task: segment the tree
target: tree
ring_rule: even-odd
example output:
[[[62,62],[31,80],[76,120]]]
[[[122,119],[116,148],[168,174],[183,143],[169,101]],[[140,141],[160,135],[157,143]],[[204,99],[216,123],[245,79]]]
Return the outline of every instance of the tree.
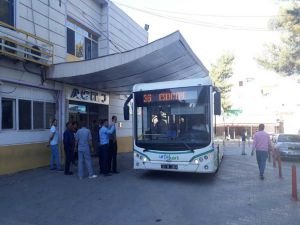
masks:
[[[273,28],[281,32],[281,42],[278,44],[272,44],[266,45],[266,49],[263,56],[256,59],[258,63],[267,69],[273,70],[277,72],[286,76],[296,74],[300,75],[300,6],[298,3],[294,2],[290,8],[280,9],[280,12],[277,18],[271,23]]]
[[[225,112],[229,110],[230,110],[231,106],[229,99],[230,94],[231,90],[232,84],[229,83],[229,78],[231,78],[233,74],[233,70],[232,67],[234,59],[234,56],[230,54],[225,54],[218,58],[216,64],[213,64],[211,69],[210,74],[215,85],[216,86],[221,89],[222,99],[222,107],[224,111]]]

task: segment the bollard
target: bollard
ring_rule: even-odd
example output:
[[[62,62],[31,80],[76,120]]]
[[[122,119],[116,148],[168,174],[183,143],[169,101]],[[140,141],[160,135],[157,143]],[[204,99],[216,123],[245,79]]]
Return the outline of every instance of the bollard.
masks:
[[[299,200],[297,198],[297,179],[296,166],[294,165],[292,165],[292,197],[295,201]]]
[[[282,168],[281,159],[280,155],[277,155],[278,167],[279,173],[279,177],[282,178]]]

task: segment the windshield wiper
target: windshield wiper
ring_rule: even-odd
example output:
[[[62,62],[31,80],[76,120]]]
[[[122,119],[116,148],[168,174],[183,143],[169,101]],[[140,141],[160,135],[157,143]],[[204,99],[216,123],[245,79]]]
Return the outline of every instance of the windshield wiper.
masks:
[[[189,149],[193,154],[194,152],[194,151],[191,146],[190,147],[187,143],[183,142],[183,144],[187,149],[188,147],[188,151]]]

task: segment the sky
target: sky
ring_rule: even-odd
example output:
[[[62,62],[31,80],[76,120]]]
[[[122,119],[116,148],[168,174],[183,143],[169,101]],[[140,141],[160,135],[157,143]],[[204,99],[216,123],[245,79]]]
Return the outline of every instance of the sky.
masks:
[[[235,55],[235,61],[234,68],[235,76],[242,77],[248,77],[259,76],[263,71],[257,64],[253,58],[263,53],[263,47],[264,43],[276,42],[279,36],[277,32],[269,30],[268,26],[269,20],[278,14],[279,6],[278,0],[212,0],[187,0],[183,1],[175,0],[111,0],[124,11],[140,25],[149,24],[149,42],[158,39],[175,31],[179,30],[182,34],[195,53],[208,69],[215,63],[218,57],[227,52]]]

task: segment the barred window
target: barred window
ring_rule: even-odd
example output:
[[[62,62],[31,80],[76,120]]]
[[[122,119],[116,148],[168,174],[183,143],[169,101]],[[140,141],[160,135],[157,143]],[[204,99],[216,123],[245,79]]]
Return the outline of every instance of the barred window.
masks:
[[[44,113],[44,103],[42,102],[38,102],[34,101],[33,104],[33,128],[36,129],[41,129],[45,128],[44,121],[45,114]]]
[[[26,130],[31,129],[31,110],[31,101],[27,100],[19,100],[19,130]]]
[[[55,111],[56,113],[56,108],[55,103],[46,103],[46,127],[48,130],[51,126],[52,120],[56,118]]]
[[[15,115],[16,103],[14,99],[4,98],[2,98],[2,129],[15,129]]]

